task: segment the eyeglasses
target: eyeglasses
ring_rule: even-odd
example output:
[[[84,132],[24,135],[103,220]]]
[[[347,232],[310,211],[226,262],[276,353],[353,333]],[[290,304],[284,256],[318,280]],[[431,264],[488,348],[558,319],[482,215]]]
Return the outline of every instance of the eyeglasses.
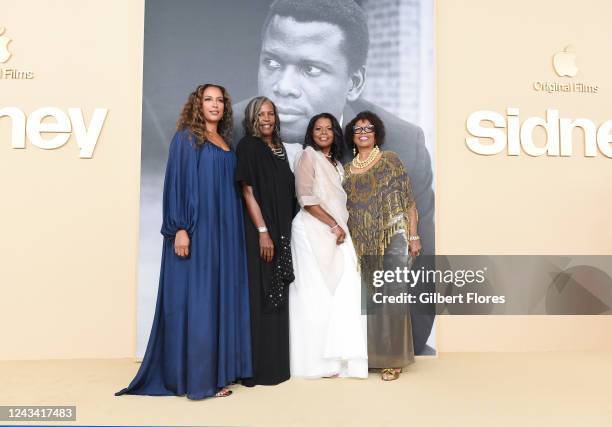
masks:
[[[358,126],[353,126],[353,132],[357,134],[370,133],[374,132],[375,128],[375,126],[371,124],[362,127]]]

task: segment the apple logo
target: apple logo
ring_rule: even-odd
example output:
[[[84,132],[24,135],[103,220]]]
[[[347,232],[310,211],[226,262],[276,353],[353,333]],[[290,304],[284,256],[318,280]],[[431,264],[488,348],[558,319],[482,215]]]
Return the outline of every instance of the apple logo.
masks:
[[[567,46],[562,52],[557,52],[553,57],[553,64],[555,72],[561,77],[574,77],[578,73],[578,69],[575,63],[576,55],[572,50],[571,46]]]
[[[4,27],[0,27],[0,63],[5,63],[11,56],[11,54],[8,49],[8,45],[11,41],[12,40],[8,37],[1,35],[4,33],[5,29]]]

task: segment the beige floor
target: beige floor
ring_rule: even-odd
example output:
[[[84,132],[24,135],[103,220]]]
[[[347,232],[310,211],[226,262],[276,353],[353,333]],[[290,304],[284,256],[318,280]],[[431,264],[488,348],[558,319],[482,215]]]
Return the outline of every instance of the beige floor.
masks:
[[[234,385],[234,393],[230,398],[193,401],[176,397],[150,397],[130,396],[114,397],[113,393],[128,383],[139,366],[130,360],[96,360],[0,362],[0,405],[77,405],[77,424],[118,425],[284,426],[578,426],[585,427],[612,426],[612,353],[481,353],[467,354],[449,353],[436,358],[420,358],[397,382],[383,383],[373,373],[368,380],[335,379],[331,380],[292,380],[277,387],[259,387],[248,389]]]

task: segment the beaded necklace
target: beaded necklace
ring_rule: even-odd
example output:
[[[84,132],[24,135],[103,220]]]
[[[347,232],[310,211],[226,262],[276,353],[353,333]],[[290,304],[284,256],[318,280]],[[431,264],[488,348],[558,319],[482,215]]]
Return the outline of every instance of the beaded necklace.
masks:
[[[356,168],[357,169],[363,169],[368,167],[377,157],[380,151],[377,145],[371,151],[367,158],[363,161],[359,159],[359,155],[357,154],[352,161],[352,166]]]
[[[270,147],[271,150],[274,155],[279,158],[284,160],[285,158],[285,154],[284,150],[282,146],[278,147]]]
[[[275,156],[279,158],[284,160],[286,157],[282,142],[279,146],[276,146],[272,143],[270,144],[265,141],[264,142]]]

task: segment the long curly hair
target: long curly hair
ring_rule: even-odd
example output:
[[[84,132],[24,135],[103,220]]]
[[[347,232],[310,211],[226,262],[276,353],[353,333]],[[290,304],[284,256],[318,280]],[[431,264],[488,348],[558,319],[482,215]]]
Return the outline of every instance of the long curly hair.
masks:
[[[314,140],[313,135],[314,128],[317,120],[321,118],[325,118],[329,119],[332,125],[333,141],[330,150],[330,154],[334,163],[339,162],[344,153],[344,142],[343,133],[340,125],[336,118],[331,113],[320,113],[311,118],[307,128],[303,145],[303,149],[309,146],[318,151],[320,151],[320,149]]]
[[[196,144],[199,146],[204,144],[207,134],[203,110],[203,95],[205,90],[210,87],[215,87],[222,91],[224,108],[222,117],[218,124],[217,131],[228,145],[231,144],[233,120],[233,115],[230,95],[223,86],[212,84],[204,84],[198,86],[189,96],[187,101],[184,105],[177,123],[177,130],[181,130],[188,129],[196,138]]]
[[[276,146],[280,146],[282,142],[280,134],[280,119],[275,104],[268,98],[264,96],[259,96],[252,99],[248,104],[245,109],[244,119],[242,124],[246,135],[250,136],[261,137],[259,129],[259,115],[262,105],[267,102],[271,104],[273,108],[275,119],[275,124],[272,136],[272,143]]]

